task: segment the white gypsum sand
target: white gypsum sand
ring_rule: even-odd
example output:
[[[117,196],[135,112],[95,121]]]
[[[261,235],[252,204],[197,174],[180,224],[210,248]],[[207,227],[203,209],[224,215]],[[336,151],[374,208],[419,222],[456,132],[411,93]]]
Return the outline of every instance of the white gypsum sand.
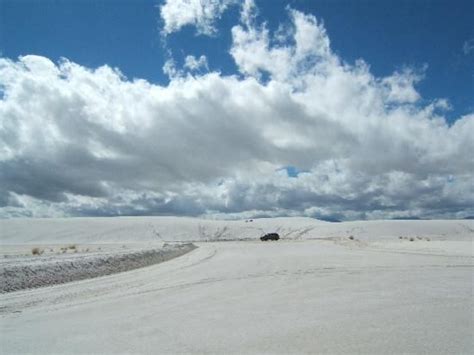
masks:
[[[41,288],[1,294],[0,345],[3,353],[320,353],[469,353],[473,351],[472,244],[474,221],[383,221],[331,223],[302,218],[259,219],[252,222],[238,221],[210,221],[187,218],[159,217],[126,218],[18,220],[0,220],[2,252],[8,261],[30,259],[38,261],[45,256],[31,256],[32,247],[57,246],[75,243],[81,248],[101,245],[102,253],[120,253],[124,246],[131,250],[142,250],[165,241],[194,241],[198,248],[180,257],[162,263],[112,275]],[[277,242],[260,242],[257,237],[266,232],[278,232],[283,239]]]
[[[0,259],[0,267],[3,275],[3,279],[0,285],[0,293],[17,291],[24,289],[48,286],[56,284],[102,276],[135,269],[163,262],[182,255],[196,248],[191,242],[186,244],[164,245],[150,245],[146,248],[135,248],[131,250],[124,245],[118,250],[112,251],[105,247],[97,247],[102,250],[94,252],[94,246],[79,249],[75,244],[68,247],[61,247],[59,253],[54,253],[54,246],[37,247],[32,249],[37,251],[38,256],[28,257],[13,257]],[[74,253],[67,253],[72,249]]]

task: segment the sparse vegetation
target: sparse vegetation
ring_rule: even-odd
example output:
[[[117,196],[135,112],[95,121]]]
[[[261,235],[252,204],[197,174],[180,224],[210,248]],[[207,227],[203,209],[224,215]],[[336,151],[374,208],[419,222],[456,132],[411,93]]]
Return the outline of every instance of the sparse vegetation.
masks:
[[[413,242],[414,240],[415,242],[415,238],[411,237],[410,236],[409,241]]]
[[[76,249],[76,245],[69,245],[68,248],[72,250]]]
[[[43,250],[38,247],[36,247],[32,249],[32,255],[41,255],[43,252]]]
[[[354,240],[354,236],[350,235],[352,236],[349,236],[350,241],[351,240]]]

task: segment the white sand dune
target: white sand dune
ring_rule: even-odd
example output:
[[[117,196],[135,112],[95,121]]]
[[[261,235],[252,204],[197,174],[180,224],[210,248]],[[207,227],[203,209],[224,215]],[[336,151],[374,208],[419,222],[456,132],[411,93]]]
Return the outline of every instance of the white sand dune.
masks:
[[[180,257],[158,264],[120,273],[48,287],[0,294],[0,348],[2,353],[272,353],[420,353],[433,354],[472,353],[474,349],[473,336],[472,240],[474,236],[474,221],[386,221],[331,223],[302,218],[259,219],[252,222],[207,221],[187,218],[159,217],[124,218],[29,220],[0,220],[2,251],[9,263],[34,257],[24,255],[34,246],[77,243],[78,247],[100,245],[109,253],[119,253],[123,245],[130,249],[150,247],[164,241],[194,241],[198,248]],[[282,241],[261,243],[257,238],[263,233],[275,231],[283,237]]]
[[[334,223],[321,221],[309,218],[270,218],[256,219],[252,222],[238,221],[206,220],[193,218],[163,217],[121,217],[119,218],[80,218],[58,219],[8,219],[0,220],[1,244],[38,243],[108,243],[166,241],[253,240],[264,233],[277,232],[285,239],[306,239],[353,236],[359,239],[370,240],[389,239],[400,236],[411,237],[422,236],[440,240],[470,241],[474,233],[474,220],[411,220],[365,221]]]

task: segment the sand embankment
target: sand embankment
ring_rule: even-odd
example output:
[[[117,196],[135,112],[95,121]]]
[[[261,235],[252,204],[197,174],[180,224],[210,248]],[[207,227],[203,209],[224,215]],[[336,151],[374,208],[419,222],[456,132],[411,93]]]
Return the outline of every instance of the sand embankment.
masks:
[[[0,265],[2,280],[0,284],[0,292],[3,293],[58,284],[108,275],[135,269],[163,262],[182,255],[196,248],[192,243],[174,245],[166,244],[159,248],[135,250],[124,250],[119,252],[101,253],[94,252],[82,254],[53,255],[22,257],[4,259]]]

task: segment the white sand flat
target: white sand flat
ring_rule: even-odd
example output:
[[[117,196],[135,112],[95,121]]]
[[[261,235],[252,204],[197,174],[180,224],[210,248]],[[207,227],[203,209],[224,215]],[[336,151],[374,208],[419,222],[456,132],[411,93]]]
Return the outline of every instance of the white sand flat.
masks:
[[[196,242],[199,248],[182,256],[163,263],[117,274],[42,288],[1,294],[0,347],[3,353],[234,353],[244,354],[265,353],[423,353],[430,354],[473,353],[472,228],[472,221],[389,221],[338,223],[334,224],[304,219],[280,219],[231,222],[168,218],[97,219],[88,224],[77,220],[41,220],[37,228],[33,219],[29,229],[17,222],[1,221],[2,241],[8,242],[10,259],[15,257],[15,239],[31,246],[49,235],[48,243],[60,244],[67,241],[107,243],[118,252],[121,242],[149,243],[159,233],[163,239],[209,240],[224,229],[222,239],[253,239],[222,242]],[[277,242],[259,242],[257,231],[269,232],[278,229],[287,238]],[[401,234],[429,237],[431,241],[398,239]],[[131,237],[129,231],[137,231]]]

